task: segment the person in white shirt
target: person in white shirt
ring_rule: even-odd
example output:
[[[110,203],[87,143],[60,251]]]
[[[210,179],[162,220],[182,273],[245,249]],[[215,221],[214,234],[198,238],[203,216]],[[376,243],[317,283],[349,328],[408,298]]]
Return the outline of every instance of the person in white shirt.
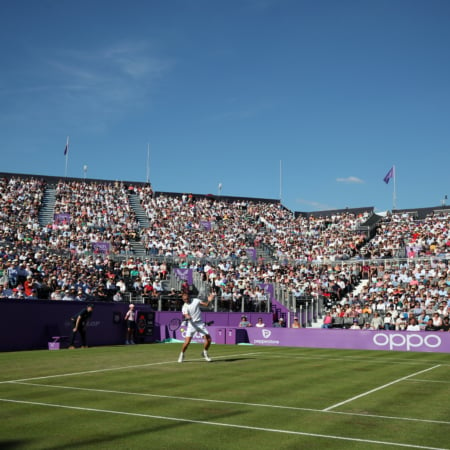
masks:
[[[127,345],[131,344],[135,344],[134,339],[134,335],[136,327],[136,316],[135,305],[130,303],[129,308],[129,309],[125,315],[124,320],[125,320],[127,329],[126,334],[126,340],[125,344]]]
[[[410,318],[406,328],[407,331],[421,331],[420,326],[416,318],[412,317],[413,318]]]
[[[259,317],[256,322],[255,327],[257,327],[264,328],[265,326],[265,325],[262,318],[260,317]]]
[[[208,354],[208,350],[211,344],[211,337],[202,319],[200,306],[208,307],[215,297],[215,293],[211,293],[208,297],[208,301],[205,302],[197,298],[190,299],[188,293],[183,293],[182,296],[183,303],[182,312],[183,316],[188,325],[187,326],[186,336],[178,360],[179,364],[184,361],[184,355],[195,333],[201,333],[204,337],[204,348],[202,352],[202,355],[206,361],[210,362],[211,360]]]

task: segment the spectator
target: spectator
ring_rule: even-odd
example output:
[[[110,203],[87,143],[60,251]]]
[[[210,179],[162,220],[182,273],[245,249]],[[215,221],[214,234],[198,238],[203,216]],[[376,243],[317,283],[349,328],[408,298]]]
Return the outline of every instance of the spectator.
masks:
[[[286,326],[284,319],[285,318],[280,317],[278,320],[273,323],[273,327],[278,327],[285,328]]]
[[[420,331],[420,326],[416,318],[415,317],[411,317],[409,320],[409,321],[406,328],[407,331]]]
[[[327,312],[325,317],[323,321],[322,328],[330,328],[332,327],[333,319],[331,313],[332,312]]]
[[[441,316],[440,317],[439,313],[435,312],[432,317],[433,326],[436,331],[440,330],[443,324],[443,322]]]
[[[241,328],[250,327],[253,325],[248,321],[247,316],[243,315],[241,318],[241,321],[240,321],[238,326]]]
[[[450,331],[450,320],[448,316],[446,317],[444,317],[442,326],[441,327],[439,331],[448,332]]]
[[[371,328],[375,330],[378,330],[383,328],[383,319],[378,312],[375,312],[371,321]]]
[[[259,317],[256,322],[255,327],[261,328],[265,327],[265,325],[262,318],[260,317]]]

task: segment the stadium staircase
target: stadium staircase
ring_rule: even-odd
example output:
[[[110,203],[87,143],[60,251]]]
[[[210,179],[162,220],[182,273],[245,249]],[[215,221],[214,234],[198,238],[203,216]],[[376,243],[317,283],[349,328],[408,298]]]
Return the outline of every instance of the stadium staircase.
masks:
[[[56,200],[56,187],[49,185],[45,189],[39,212],[38,217],[39,224],[43,227],[45,227],[49,224],[53,223],[54,215],[54,211]]]
[[[147,256],[145,248],[142,243],[141,241],[135,241],[131,240],[130,243],[131,251],[134,257],[138,258],[142,260],[146,258]]]
[[[129,203],[136,216],[141,228],[148,228],[150,227],[150,223],[148,219],[147,215],[145,211],[142,207],[139,197],[133,192],[128,192],[128,197]]]
[[[142,208],[139,197],[133,192],[128,192],[128,200],[131,207],[139,223],[141,229],[150,227],[150,224],[147,215],[144,209]],[[135,240],[130,242],[131,249],[134,256],[138,258],[145,259],[147,256],[146,250],[144,246],[140,240]]]

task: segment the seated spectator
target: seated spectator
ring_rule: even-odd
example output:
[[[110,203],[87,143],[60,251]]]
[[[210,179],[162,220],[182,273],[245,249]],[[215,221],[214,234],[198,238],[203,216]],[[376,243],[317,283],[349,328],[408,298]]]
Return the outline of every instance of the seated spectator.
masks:
[[[113,296],[113,301],[116,302],[121,302],[123,301],[123,297],[120,291],[117,291]]]
[[[76,297],[75,289],[67,289],[64,293],[62,300],[67,301],[72,301],[76,299],[75,297]]]
[[[359,327],[358,321],[359,320],[355,319],[354,318],[353,323],[349,329],[357,330],[361,330],[360,325]]]
[[[265,325],[262,318],[260,317],[259,317],[256,322],[255,327],[257,327],[261,328],[265,327]]]
[[[61,292],[61,289],[57,288],[51,293],[50,298],[52,300],[62,300],[63,298],[63,296]]]
[[[433,326],[436,331],[441,329],[440,328],[442,327],[443,323],[441,316],[440,317],[439,313],[435,312],[432,316]]]
[[[384,318],[384,324],[383,326],[385,330],[394,330],[395,328],[395,322],[390,312],[387,312]]]
[[[402,331],[406,329],[407,324],[406,320],[403,315],[399,315],[395,322],[395,330],[400,331]]]
[[[434,326],[433,323],[433,319],[431,318],[430,317],[424,329],[424,331],[436,331]]]
[[[78,288],[76,298],[75,296],[75,300],[80,301],[86,301],[87,299],[87,297],[85,293],[84,293],[82,288]]]
[[[246,316],[245,315],[241,317],[241,321],[239,323],[239,327],[242,328],[247,327],[251,327],[252,325],[248,320]]]
[[[450,318],[448,317],[444,317],[442,326],[441,327],[439,331],[448,332],[450,331]]]
[[[3,285],[3,290],[0,296],[2,298],[8,298],[12,297],[13,293],[13,290],[9,287],[9,283],[7,280]]]
[[[371,328],[375,330],[382,329],[383,327],[383,319],[378,312],[375,312],[373,317],[371,321]]]
[[[273,327],[282,327],[282,328],[286,327],[286,325],[284,320],[281,316],[277,321],[273,323]]]
[[[420,326],[416,318],[415,317],[411,317],[409,320],[409,321],[406,328],[407,331],[420,331]]]
[[[28,295],[24,296],[28,299],[32,299],[37,300],[38,298],[37,293],[37,289],[33,288],[32,287],[30,294],[31,295]]]
[[[301,328],[301,325],[299,321],[298,317],[294,317],[293,322],[291,327],[294,328]]]
[[[422,310],[422,311],[417,319],[420,327],[422,331],[424,330],[430,317],[427,315],[425,310]]]

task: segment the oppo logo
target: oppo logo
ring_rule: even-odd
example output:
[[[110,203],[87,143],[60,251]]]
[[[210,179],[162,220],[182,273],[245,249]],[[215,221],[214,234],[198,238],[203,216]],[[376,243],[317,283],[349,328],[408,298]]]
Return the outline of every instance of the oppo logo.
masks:
[[[196,333],[192,336],[192,338],[194,342],[197,340],[203,341],[203,337],[202,333],[198,332],[194,332]],[[180,328],[180,333],[183,338],[186,338],[187,336],[187,329],[182,328],[181,330]]]
[[[263,337],[266,339],[270,337],[271,335],[271,331],[267,329],[263,329],[262,332]]]
[[[439,336],[432,334],[421,335],[417,334],[389,334],[377,333],[373,338],[373,343],[378,346],[383,347],[387,347],[391,350],[401,348],[405,348],[407,352],[412,349],[424,346],[430,348],[436,348],[440,346],[442,342]]]

